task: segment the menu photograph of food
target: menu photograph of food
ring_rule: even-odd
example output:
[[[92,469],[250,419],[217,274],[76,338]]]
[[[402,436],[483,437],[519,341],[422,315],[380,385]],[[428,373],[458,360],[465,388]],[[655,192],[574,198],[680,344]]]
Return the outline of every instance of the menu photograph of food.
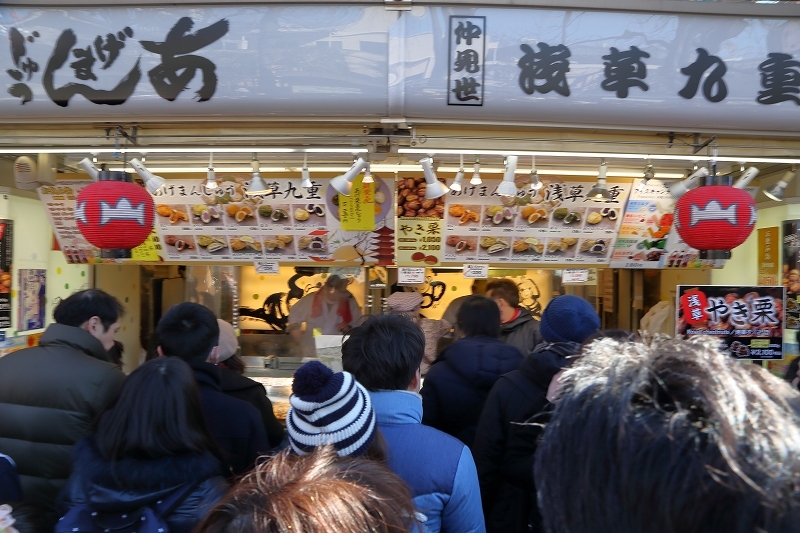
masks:
[[[608,264],[622,217],[622,212],[630,190],[630,184],[609,184],[611,198],[603,202],[596,202],[586,197],[586,193],[594,186],[593,182],[565,182],[554,180],[542,180],[543,187],[538,190],[520,188],[516,197],[501,196],[496,192],[501,180],[484,180],[481,185],[463,187],[462,191],[452,191],[447,196],[445,214],[445,242],[443,262],[484,261],[515,263],[569,263]]]

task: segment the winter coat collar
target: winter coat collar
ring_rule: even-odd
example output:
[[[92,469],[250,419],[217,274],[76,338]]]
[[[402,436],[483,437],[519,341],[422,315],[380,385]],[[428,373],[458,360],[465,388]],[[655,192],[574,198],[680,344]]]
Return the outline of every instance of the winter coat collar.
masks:
[[[414,392],[398,390],[396,391],[378,391],[369,393],[376,416],[376,420],[378,424],[390,424],[394,425],[405,424],[420,424],[422,419],[422,404],[421,397]]]
[[[529,379],[545,391],[548,388],[553,376],[559,371],[567,365],[569,356],[579,354],[581,350],[581,345],[573,342],[555,342],[557,343],[542,344],[533,351],[529,356],[524,359],[519,368],[520,371]]]
[[[220,474],[221,468],[218,460],[209,453],[201,455],[185,455],[154,459],[139,459],[127,458],[117,461],[109,461],[102,456],[96,446],[94,436],[90,435],[77,443],[73,451],[74,468],[93,488],[92,492],[100,498],[111,491],[124,490],[140,492],[147,491],[159,491],[190,482],[207,479]]]
[[[261,384],[230,369],[218,367],[221,379],[220,384],[221,391],[227,391],[244,390],[256,387],[262,387]]]
[[[498,339],[487,337],[468,337],[459,340],[449,345],[444,349],[435,363],[446,362],[452,371],[470,383],[489,390],[500,376],[517,369],[522,359],[522,355],[516,347],[504,343]]]
[[[87,331],[77,327],[56,323],[52,323],[45,331],[39,341],[39,345],[43,347],[68,347],[82,352],[91,357],[108,362],[108,355],[101,342]]]
[[[520,312],[518,316],[513,320],[509,322],[501,324],[501,332],[505,334],[513,330],[527,322],[533,319],[531,312],[525,308],[519,308]]]
[[[202,361],[186,361],[192,369],[198,383],[201,388],[211,388],[218,391],[222,390],[220,386],[221,380],[220,369],[214,364]]]

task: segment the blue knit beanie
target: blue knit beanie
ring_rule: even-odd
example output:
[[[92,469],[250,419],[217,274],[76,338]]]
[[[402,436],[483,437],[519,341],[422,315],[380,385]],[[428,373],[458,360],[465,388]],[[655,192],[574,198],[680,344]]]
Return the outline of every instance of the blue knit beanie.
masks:
[[[600,329],[600,319],[593,307],[585,300],[579,297],[571,295],[561,295],[550,301],[543,313],[540,325],[540,333],[546,342],[572,342],[581,343],[592,334]]]
[[[337,451],[338,455],[356,457],[365,453],[374,439],[376,431],[376,420],[368,393],[349,372],[334,372],[319,361],[309,361],[295,371],[290,400],[290,407],[286,420],[287,430],[290,444],[293,450],[300,455],[305,455],[313,451],[316,447],[328,444],[333,445]]]

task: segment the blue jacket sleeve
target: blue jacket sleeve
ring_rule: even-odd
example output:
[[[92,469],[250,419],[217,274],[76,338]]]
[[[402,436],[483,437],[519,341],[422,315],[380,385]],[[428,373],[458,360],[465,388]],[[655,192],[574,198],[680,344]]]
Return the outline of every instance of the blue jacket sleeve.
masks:
[[[442,515],[442,531],[446,533],[485,533],[485,525],[482,507],[476,467],[469,449],[464,445],[455,476],[452,493]]]

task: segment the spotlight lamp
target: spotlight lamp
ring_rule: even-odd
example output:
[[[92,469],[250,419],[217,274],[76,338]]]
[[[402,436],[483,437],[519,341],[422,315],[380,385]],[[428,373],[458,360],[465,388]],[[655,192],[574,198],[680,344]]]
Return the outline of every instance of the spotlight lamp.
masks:
[[[765,195],[772,200],[780,202],[784,200],[785,192],[786,188],[793,178],[797,175],[797,172],[793,166],[791,169],[787,170],[775,186],[768,190],[763,191]]]
[[[611,199],[611,194],[607,188],[606,182],[607,168],[607,163],[603,158],[600,163],[598,178],[596,183],[593,187],[587,194],[587,199],[599,202],[603,202]]]
[[[706,167],[700,167],[684,180],[670,184],[668,187],[670,194],[677,200],[692,188],[696,180],[707,177],[710,173]]]
[[[88,174],[94,181],[98,180],[99,173],[99,169],[87,158],[83,158],[77,165]]]
[[[499,186],[497,191],[499,195],[509,197],[516,196],[517,188],[514,179],[518,161],[518,157],[514,155],[510,155],[506,157],[505,171],[503,180]]]
[[[759,174],[759,170],[755,167],[751,166],[744,171],[740,177],[733,186],[736,188],[743,189]]]
[[[301,170],[301,187],[307,189],[313,187],[313,183],[312,183],[310,178],[310,174],[307,162],[307,154],[308,153],[304,154],[304,159],[303,166]]]
[[[215,173],[213,163],[213,152],[209,154],[209,160],[207,176],[206,181],[204,185],[207,190],[215,190],[218,186],[215,179]]]
[[[370,164],[368,163],[364,171],[364,176],[362,180],[362,183],[374,183],[374,179],[373,178],[371,172]]]
[[[460,157],[460,166],[453,183],[450,186],[450,190],[458,192],[462,191],[462,182],[464,177],[463,154]]]
[[[420,160],[420,164],[422,167],[426,182],[425,199],[435,199],[445,195],[449,192],[448,187],[443,183],[439,181],[433,170],[433,161],[429,156]]]
[[[143,180],[146,188],[151,194],[155,194],[164,188],[166,181],[165,179],[152,173],[136,158],[132,158],[129,163]]]
[[[474,171],[472,177],[470,181],[470,185],[474,185],[473,186],[482,184],[482,180],[480,176],[480,160],[477,156],[474,166]]]
[[[535,156],[531,156],[532,158],[532,163],[530,177],[530,189],[535,193],[541,189],[543,185],[536,169],[536,163]]]
[[[256,196],[268,194],[273,191],[265,182],[261,176],[259,171],[260,167],[259,161],[257,159],[256,154],[253,154],[253,160],[251,161],[252,169],[252,177],[246,192],[246,196]]]
[[[352,182],[364,168],[366,168],[368,164],[366,160],[362,158],[358,158],[347,172],[332,179],[329,185],[334,188],[337,192],[346,196],[349,196],[352,188]]]

